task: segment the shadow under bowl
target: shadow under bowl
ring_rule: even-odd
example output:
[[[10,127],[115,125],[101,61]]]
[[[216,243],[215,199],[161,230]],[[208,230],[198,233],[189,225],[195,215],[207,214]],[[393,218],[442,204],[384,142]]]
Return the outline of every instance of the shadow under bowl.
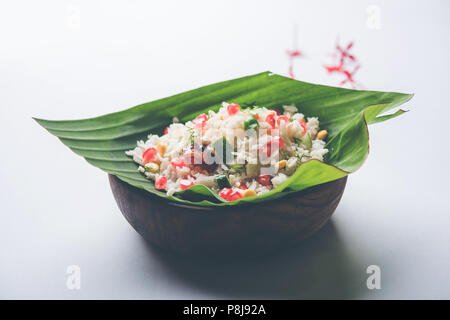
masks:
[[[287,195],[279,199],[270,200],[257,203],[232,206],[216,207],[204,207],[192,205],[186,205],[168,201],[150,193],[132,186],[122,181],[113,175],[109,175],[109,182],[116,201],[122,213],[126,219],[140,235],[150,243],[163,250],[185,255],[206,256],[260,256],[293,246],[318,231],[328,221],[338,205],[345,188],[347,177],[343,178]]]

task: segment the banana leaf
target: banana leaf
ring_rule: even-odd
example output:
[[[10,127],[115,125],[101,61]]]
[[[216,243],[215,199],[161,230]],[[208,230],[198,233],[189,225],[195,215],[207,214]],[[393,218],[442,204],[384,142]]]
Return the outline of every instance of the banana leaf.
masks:
[[[341,178],[357,170],[364,163],[369,151],[369,135],[367,125],[384,121],[398,116],[406,112],[401,110],[391,113],[386,113],[413,98],[411,94],[353,90],[314,84],[295,80],[268,72],[253,75],[213,84],[162,99],[142,104],[123,111],[83,120],[66,120],[62,121],[34,119],[75,153],[85,158],[87,162],[133,186],[143,189],[167,200],[204,206],[225,206],[273,199],[317,185]],[[145,140],[149,133],[162,134],[166,126],[176,117],[183,123],[211,109],[218,110],[223,101],[233,102],[243,105],[255,105],[270,108],[279,108],[284,105],[295,105],[306,116],[318,116],[320,121],[320,127],[329,133],[326,146],[329,150],[324,161],[311,160],[302,164],[292,176],[276,188],[261,196],[241,199],[233,202],[225,202],[214,192],[205,186],[197,185],[171,196],[155,189],[153,181],[146,179],[137,169],[138,165],[129,157],[125,155],[125,151],[135,148],[137,140]]]

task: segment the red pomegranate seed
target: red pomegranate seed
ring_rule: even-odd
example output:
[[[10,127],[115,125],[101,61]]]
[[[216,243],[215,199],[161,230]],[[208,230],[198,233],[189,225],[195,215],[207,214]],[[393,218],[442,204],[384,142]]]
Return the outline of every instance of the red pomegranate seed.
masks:
[[[195,127],[199,129],[203,128],[205,126],[208,119],[207,115],[206,114],[202,114],[198,116],[197,117],[193,122]]]
[[[229,200],[230,201],[234,201],[239,199],[243,197],[242,196],[240,192],[236,191],[230,195]]]
[[[193,186],[194,184],[195,183],[191,181],[186,179],[182,179],[180,182],[180,186],[182,190],[184,190]]]
[[[265,122],[266,122],[273,128],[271,129],[275,129],[276,125],[276,114],[272,113],[268,115],[267,116],[265,120]]]
[[[157,152],[157,149],[155,148],[149,148],[143,153],[143,157],[145,164],[151,162],[154,158]]]
[[[218,194],[223,198],[223,199],[228,200],[232,193],[233,192],[232,189],[228,188],[224,188],[220,190]]]
[[[184,160],[180,158],[176,158],[171,161],[171,165],[172,165],[175,170],[176,168],[177,167],[182,168],[186,165]]]
[[[274,137],[272,141],[270,143],[271,145],[276,146],[280,149],[282,149],[284,145],[284,142],[282,138],[280,137]]]
[[[164,176],[159,176],[155,181],[155,188],[159,190],[164,189],[167,187],[167,178]]]
[[[279,116],[277,119],[277,123],[279,127],[282,120],[283,121],[284,121],[286,126],[290,123],[290,119],[286,116]]]
[[[300,119],[302,120],[299,120],[300,124],[304,130],[303,129],[302,135],[304,136],[306,133],[307,132],[306,123],[304,119]]]
[[[262,150],[263,154],[263,155],[270,156],[271,156],[272,152],[278,149],[282,149],[284,145],[284,142],[282,138],[278,137],[274,137],[273,140],[269,141],[266,146],[264,146]]]
[[[249,189],[248,188],[244,182],[241,182],[239,186],[239,189],[245,190]]]
[[[232,103],[227,106],[227,111],[230,116],[234,115],[235,114],[240,110],[240,106],[239,105],[235,103]]]
[[[167,133],[168,135],[168,127],[166,127],[164,131],[165,136]]]
[[[262,147],[260,156],[266,157],[270,157],[271,155],[271,148],[267,145],[266,145]]]
[[[257,179],[257,180],[261,185],[266,186],[270,186],[271,184],[271,180],[270,175],[266,175],[268,174],[264,175],[260,175]]]

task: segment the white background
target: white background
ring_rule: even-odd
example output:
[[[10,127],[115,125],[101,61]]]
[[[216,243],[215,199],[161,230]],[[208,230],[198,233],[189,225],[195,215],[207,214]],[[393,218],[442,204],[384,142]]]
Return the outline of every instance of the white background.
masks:
[[[56,1],[3,1],[0,5],[0,193],[1,209],[0,232],[0,298],[164,298],[168,299],[227,298],[450,298],[450,236],[448,123],[449,113],[449,1],[151,1]],[[269,70],[286,75],[288,66],[285,50],[292,47],[294,24],[298,30],[297,44],[306,57],[295,61],[295,77],[305,81],[336,85],[340,79],[326,74],[324,67],[338,37],[343,44],[355,40],[353,51],[363,66],[355,77],[368,89],[415,93],[413,100],[404,106],[411,111],[399,118],[370,127],[371,154],[363,167],[350,177],[343,199],[331,221],[321,232],[297,248],[257,261],[236,261],[224,263],[184,260],[157,253],[145,243],[120,214],[109,189],[106,175],[74,154],[32,120],[32,116],[51,119],[71,119],[97,116],[215,82]],[[382,290],[368,290],[366,286],[366,267],[373,264],[380,265],[382,273]],[[81,290],[68,290],[66,286],[66,267],[73,264],[81,266]],[[367,28],[369,4],[380,7],[381,30]]]

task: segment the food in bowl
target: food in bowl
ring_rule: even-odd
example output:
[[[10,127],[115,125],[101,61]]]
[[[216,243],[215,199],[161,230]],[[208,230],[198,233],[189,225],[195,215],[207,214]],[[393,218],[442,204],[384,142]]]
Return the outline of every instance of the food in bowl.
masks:
[[[138,170],[148,178],[154,181],[156,189],[166,192],[168,196],[196,185],[204,185],[215,192],[226,201],[234,201],[244,197],[250,197],[262,195],[275,188],[290,177],[302,163],[312,159],[323,161],[323,157],[329,151],[325,147],[326,130],[320,130],[318,117],[306,117],[294,106],[282,106],[283,111],[254,106],[242,108],[239,104],[223,102],[221,108],[216,112],[212,110],[199,115],[194,119],[183,124],[175,117],[172,124],[166,128],[163,135],[150,134],[146,141],[139,140],[135,149],[125,152],[139,165]]]
[[[165,98],[149,102],[121,111],[87,119],[58,121],[41,119],[34,119],[74,152],[92,165],[108,173],[112,191],[119,207],[129,223],[149,242],[159,247],[179,253],[233,255],[238,249],[246,255],[258,252],[272,252],[295,244],[318,231],[331,217],[343,194],[348,175],[359,169],[367,158],[369,151],[368,125],[384,122],[404,114],[404,110],[390,111],[410,100],[413,95],[404,93],[352,90],[302,82],[268,72],[258,74],[213,84]],[[145,141],[136,142],[150,133],[154,133]],[[242,151],[238,148],[239,142],[247,148]],[[291,164],[296,168],[292,174],[289,170]],[[280,108],[280,114],[270,108]],[[164,128],[173,121],[164,133]]]

